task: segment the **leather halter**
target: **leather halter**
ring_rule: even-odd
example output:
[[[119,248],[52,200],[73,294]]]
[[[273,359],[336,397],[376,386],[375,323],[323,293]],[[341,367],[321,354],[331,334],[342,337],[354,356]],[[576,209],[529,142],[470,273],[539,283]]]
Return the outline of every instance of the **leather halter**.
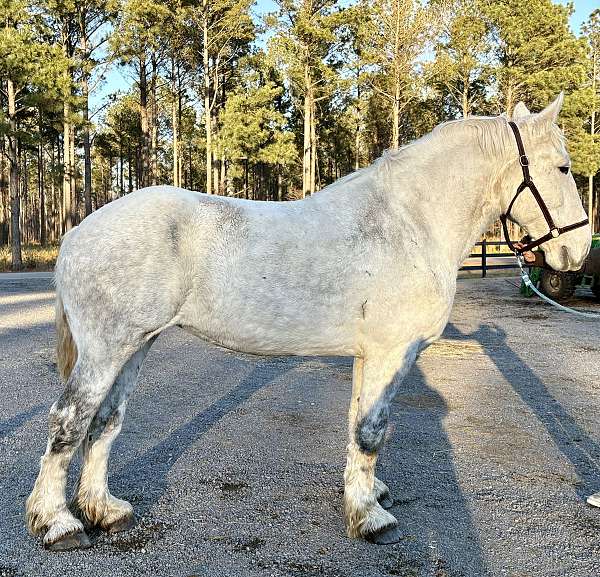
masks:
[[[500,216],[506,241],[510,249],[517,254],[521,254],[565,233],[588,224],[588,219],[562,227],[556,227],[551,215],[544,201],[530,176],[529,167],[529,160],[525,152],[520,132],[517,126],[513,121],[509,121],[509,124],[515,137],[519,155],[519,161],[522,169],[523,179],[510,203],[505,213]],[[522,191],[527,188],[530,190],[542,212],[550,230],[548,233],[534,241],[529,242],[520,248],[516,248],[511,241],[509,235],[507,225],[507,219],[516,200]]]

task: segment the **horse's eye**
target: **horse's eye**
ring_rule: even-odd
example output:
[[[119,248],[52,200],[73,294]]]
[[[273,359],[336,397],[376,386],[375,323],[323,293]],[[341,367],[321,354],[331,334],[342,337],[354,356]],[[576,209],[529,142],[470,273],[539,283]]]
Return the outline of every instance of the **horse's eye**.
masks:
[[[558,169],[564,174],[568,174],[570,169],[570,167],[568,166],[562,166]]]

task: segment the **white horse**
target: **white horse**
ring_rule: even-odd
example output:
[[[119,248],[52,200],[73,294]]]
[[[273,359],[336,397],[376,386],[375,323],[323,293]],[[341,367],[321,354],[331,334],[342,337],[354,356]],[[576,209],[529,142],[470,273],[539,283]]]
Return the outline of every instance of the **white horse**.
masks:
[[[383,507],[390,505],[389,488],[374,476],[377,456],[383,442],[394,387],[409,370],[420,351],[439,337],[447,323],[455,294],[457,270],[481,234],[506,210],[523,176],[514,137],[505,117],[466,119],[443,124],[424,137],[397,151],[389,152],[371,166],[342,179],[312,197],[297,202],[267,203],[212,196],[165,186],[143,189],[106,205],[65,236],[56,267],[58,359],[66,389],[50,410],[48,442],[37,480],[25,507],[29,531],[44,535],[43,544],[53,550],[90,546],[83,523],[113,532],[133,526],[132,505],[111,495],[107,483],[107,462],[111,445],[120,430],[128,400],[143,360],[156,336],[170,326],[180,326],[205,340],[233,350],[264,355],[338,355],[354,357],[353,380],[344,499],[348,535],[387,544],[398,539],[397,520]],[[569,158],[556,122],[563,95],[539,114],[530,114],[521,102],[514,116],[530,158],[530,172],[558,227],[586,217],[572,177],[568,172]],[[590,247],[590,228],[586,225],[543,244],[547,263],[559,271],[579,269]],[[530,194],[522,192],[510,215],[536,239],[547,233],[546,222]],[[82,472],[69,509],[65,496],[66,475],[72,456],[81,444],[83,453]]]

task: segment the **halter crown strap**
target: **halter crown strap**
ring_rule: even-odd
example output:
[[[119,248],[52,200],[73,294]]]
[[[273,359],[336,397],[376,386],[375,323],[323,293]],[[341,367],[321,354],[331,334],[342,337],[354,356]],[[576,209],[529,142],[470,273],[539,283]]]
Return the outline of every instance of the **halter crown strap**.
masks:
[[[510,249],[517,254],[521,254],[565,233],[588,224],[588,219],[563,227],[557,228],[545,203],[531,177],[529,170],[529,160],[526,154],[520,132],[515,122],[509,121],[508,123],[511,128],[514,135],[519,155],[519,162],[521,166],[523,175],[523,179],[511,201],[505,213],[500,216],[506,241]],[[518,249],[512,243],[508,232],[507,221],[516,200],[524,189],[529,189],[534,197],[543,215],[550,230],[547,234],[525,245]]]
[[[520,132],[515,122],[509,121],[508,123],[512,130],[515,137],[516,142],[519,154],[519,161],[522,168],[523,175],[525,184],[531,182],[531,179],[529,171],[529,160],[526,154]]]

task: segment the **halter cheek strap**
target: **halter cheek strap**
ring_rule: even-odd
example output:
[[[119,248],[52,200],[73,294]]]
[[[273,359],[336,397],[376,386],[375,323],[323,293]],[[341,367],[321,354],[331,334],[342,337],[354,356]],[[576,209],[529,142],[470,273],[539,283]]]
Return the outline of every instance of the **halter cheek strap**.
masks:
[[[544,201],[530,176],[529,167],[529,162],[518,127],[513,121],[508,121],[515,138],[519,155],[519,161],[522,169],[523,179],[511,201],[505,213],[500,216],[505,238],[508,245],[511,250],[518,254],[529,251],[553,238],[557,238],[560,235],[588,224],[588,220],[586,219],[576,223],[562,227],[556,227],[551,215]],[[540,208],[549,228],[549,232],[536,240],[526,244],[520,248],[516,248],[511,241],[508,231],[507,221],[514,203],[524,189],[530,190]]]

